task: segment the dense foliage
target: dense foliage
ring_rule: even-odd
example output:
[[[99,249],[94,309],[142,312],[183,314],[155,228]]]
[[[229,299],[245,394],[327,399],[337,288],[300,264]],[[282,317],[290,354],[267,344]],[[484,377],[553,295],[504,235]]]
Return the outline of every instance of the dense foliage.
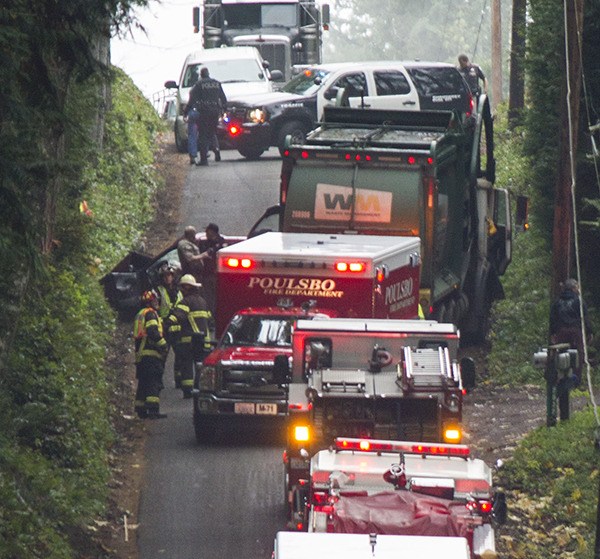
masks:
[[[494,321],[488,365],[490,381],[519,387],[526,383],[544,386],[542,371],[530,365],[533,351],[548,344],[548,327],[554,194],[558,165],[558,145],[561,103],[565,88],[563,3],[555,0],[530,0],[529,8],[527,69],[528,99],[523,125],[510,132],[504,129],[500,114],[498,141],[499,183],[531,196],[530,231],[516,238],[513,261],[503,280],[507,298],[494,306]],[[596,439],[598,432],[597,420],[592,410],[587,410],[552,428],[542,427],[525,437],[504,469],[500,471],[499,482],[506,491],[509,508],[509,529],[500,531],[499,549],[501,555],[517,559],[591,559],[594,554],[599,475]],[[592,161],[588,125],[597,122],[598,112],[594,104],[600,96],[600,72],[596,54],[600,46],[600,4],[587,1],[582,48],[584,67],[576,193],[579,212],[591,221],[586,229],[579,225],[584,294],[590,308],[596,334],[600,328],[598,309],[600,303],[597,260],[599,222],[598,185]],[[589,348],[591,364],[592,383],[597,386],[598,335]]]
[[[120,73],[112,74],[107,65],[109,27],[128,23],[130,7],[145,1],[120,2],[48,1],[9,0],[0,7],[0,78],[3,84],[0,96],[0,304],[2,308],[0,336],[0,552],[2,558],[68,558],[80,555],[76,550],[84,526],[105,507],[108,475],[107,454],[112,439],[109,396],[113,378],[104,365],[107,341],[114,319],[107,307],[98,282],[102,269],[109,267],[129,249],[152,214],[151,200],[158,185],[152,170],[154,137],[161,123],[137,89]],[[79,211],[84,200],[92,211]]]

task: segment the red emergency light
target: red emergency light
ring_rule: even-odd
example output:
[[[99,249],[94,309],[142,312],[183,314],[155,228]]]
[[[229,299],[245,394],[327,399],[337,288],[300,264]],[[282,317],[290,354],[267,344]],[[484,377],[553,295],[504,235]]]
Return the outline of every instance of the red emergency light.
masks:
[[[346,438],[335,438],[335,444],[336,450],[347,450],[367,452],[401,452],[409,454],[431,455],[454,456],[467,457],[471,454],[469,447],[465,445],[460,445],[429,443],[419,443],[400,441],[391,441],[364,439]]]
[[[236,136],[240,134],[241,132],[241,128],[234,124],[230,125],[228,130],[230,135],[232,136]]]
[[[364,263],[358,262],[349,262],[341,261],[335,263],[335,270],[339,272],[353,272],[355,273],[362,272],[366,269]]]
[[[416,159],[415,157],[411,155],[412,156],[408,156],[407,161],[409,165],[414,165],[416,163]]]
[[[239,258],[232,257],[224,259],[224,265],[229,268],[234,269],[249,269],[253,268],[255,264],[254,261],[249,258]]]
[[[479,513],[483,515],[491,514],[493,509],[493,503],[489,500],[473,500],[466,503],[466,508],[472,513]]]

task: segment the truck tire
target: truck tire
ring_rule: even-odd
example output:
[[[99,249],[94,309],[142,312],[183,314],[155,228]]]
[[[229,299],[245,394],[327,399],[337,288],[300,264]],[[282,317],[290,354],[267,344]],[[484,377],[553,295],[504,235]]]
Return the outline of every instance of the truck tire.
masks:
[[[194,412],[194,426],[196,441],[200,444],[214,442],[217,424],[216,419]]]
[[[242,147],[238,147],[238,151],[241,155],[247,159],[251,160],[255,160],[259,159],[262,154],[264,153],[265,149],[263,148],[244,146],[240,146]]]
[[[186,140],[182,138],[180,133],[179,133],[177,125],[176,124],[174,130],[176,148],[177,148],[178,152],[182,153],[186,153],[188,148],[187,140]]]
[[[285,149],[285,140],[288,135],[292,137],[292,143],[300,144],[304,142],[308,131],[308,127],[300,121],[291,121],[283,124],[279,131],[277,139],[277,144],[280,154],[283,156]]]

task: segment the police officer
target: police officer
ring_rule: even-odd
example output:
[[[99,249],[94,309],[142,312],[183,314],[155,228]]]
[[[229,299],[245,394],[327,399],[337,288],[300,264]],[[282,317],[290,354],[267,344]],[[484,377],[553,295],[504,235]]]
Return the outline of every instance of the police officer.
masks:
[[[465,79],[476,101],[481,93],[482,91],[479,85],[480,80],[483,82],[483,93],[487,94],[488,82],[480,66],[470,63],[468,56],[465,54],[460,54],[458,57],[459,65],[458,69]]]
[[[200,295],[198,290],[201,286],[191,274],[186,274],[178,281],[183,297],[173,308],[168,318],[168,328],[169,340],[173,344],[175,353],[175,375],[180,378],[180,384],[184,398],[190,398],[192,394],[194,375],[194,362],[201,359],[203,354],[211,350],[208,320],[211,316],[205,301]]]
[[[583,362],[584,348],[581,321],[581,308],[578,282],[574,279],[567,279],[561,286],[562,291],[557,299],[551,306],[549,324],[551,344],[567,343],[573,348],[578,350],[579,357],[578,361],[579,365],[574,371],[575,377],[572,381],[573,385],[578,385],[580,381]],[[586,333],[590,338],[592,333],[591,326],[587,313],[587,307],[583,302],[583,316]]]
[[[136,377],[138,382],[135,400],[135,410],[140,418],[159,419],[167,416],[159,412],[160,402],[159,395],[162,388],[162,378],[167,348],[167,343],[163,335],[162,321],[158,313],[159,302],[157,294],[153,291],[145,291],[142,295],[141,299],[143,307],[136,316],[134,323]]]
[[[209,144],[215,135],[219,118],[226,104],[227,100],[222,88],[221,83],[217,80],[210,78],[208,67],[202,67],[200,71],[200,78],[193,87],[190,93],[189,102],[185,109],[184,114],[187,118],[189,112],[196,111],[198,116],[198,138],[199,142],[200,160],[195,164],[200,165],[207,165]]]

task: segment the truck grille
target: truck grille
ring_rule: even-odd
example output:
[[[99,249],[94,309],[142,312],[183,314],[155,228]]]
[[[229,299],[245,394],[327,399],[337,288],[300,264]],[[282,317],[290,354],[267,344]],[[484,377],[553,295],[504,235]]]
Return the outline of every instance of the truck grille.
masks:
[[[263,395],[261,396],[270,395],[281,397],[285,394],[278,385],[273,384],[272,369],[223,369],[222,386],[223,391],[232,394]]]
[[[281,71],[285,76],[287,67],[286,60],[286,44],[256,43],[252,46],[256,46],[260,52],[263,59],[269,62],[269,68],[272,70],[276,69]]]
[[[313,426],[316,438],[324,444],[330,444],[333,439],[341,436],[420,441],[440,442],[440,435],[437,400],[421,399],[384,400],[380,399],[375,400],[363,398],[326,398],[315,403],[313,410]]]

